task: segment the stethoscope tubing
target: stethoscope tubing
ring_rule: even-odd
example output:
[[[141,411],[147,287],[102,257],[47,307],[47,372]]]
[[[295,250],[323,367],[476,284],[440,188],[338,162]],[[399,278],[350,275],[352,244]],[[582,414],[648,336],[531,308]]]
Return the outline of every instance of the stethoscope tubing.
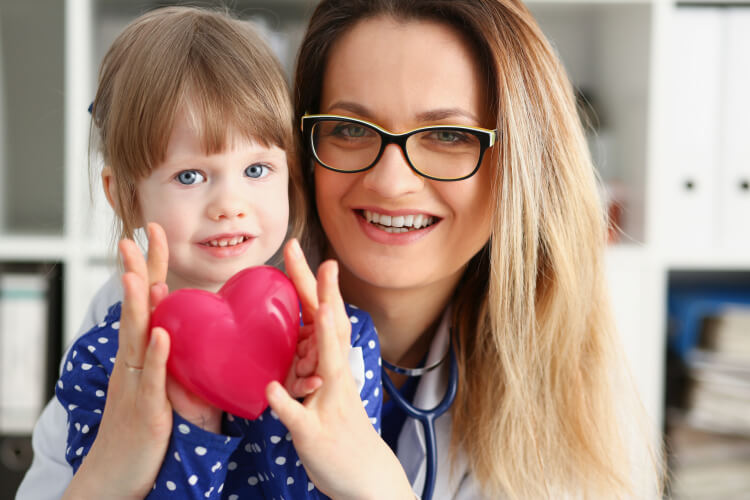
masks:
[[[435,420],[446,412],[450,407],[455,399],[458,383],[458,370],[454,348],[452,343],[449,348],[450,352],[450,375],[446,392],[441,401],[433,409],[422,409],[416,407],[405,399],[394,386],[384,367],[382,369],[382,383],[396,405],[410,417],[416,419],[421,423],[425,436],[426,467],[425,480],[421,500],[431,500],[434,492],[436,476],[437,458],[437,450]]]

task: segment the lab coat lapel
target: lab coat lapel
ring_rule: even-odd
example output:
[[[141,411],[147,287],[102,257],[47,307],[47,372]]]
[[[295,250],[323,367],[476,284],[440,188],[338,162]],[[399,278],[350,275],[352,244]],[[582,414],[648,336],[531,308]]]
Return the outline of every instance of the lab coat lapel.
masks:
[[[434,500],[449,499],[454,497],[466,472],[466,459],[461,451],[452,470],[450,459],[451,415],[449,410],[436,420],[436,431],[438,459]],[[425,447],[425,438],[421,423],[414,419],[408,417],[399,436],[398,447],[398,458],[402,464],[416,494],[421,494],[426,474]],[[417,388],[413,404],[419,408],[433,408],[439,404],[446,392],[450,371],[447,359],[440,367],[422,376]],[[436,363],[443,357],[448,347],[449,338],[450,307],[445,312],[431,344],[427,359],[426,366]]]

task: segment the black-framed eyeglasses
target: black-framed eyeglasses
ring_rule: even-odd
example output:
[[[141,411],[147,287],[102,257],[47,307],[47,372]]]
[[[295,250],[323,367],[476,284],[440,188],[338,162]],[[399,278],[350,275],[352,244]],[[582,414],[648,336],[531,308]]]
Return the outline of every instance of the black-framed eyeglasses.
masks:
[[[306,115],[301,118],[301,127],[304,138],[308,143],[317,162],[324,167],[337,172],[348,173],[362,172],[373,167],[379,160],[387,145],[395,144],[400,147],[412,170],[426,178],[442,181],[456,181],[468,178],[477,172],[487,149],[493,146],[497,138],[497,130],[455,125],[421,127],[401,134],[394,134],[371,122],[338,115],[314,114]]]

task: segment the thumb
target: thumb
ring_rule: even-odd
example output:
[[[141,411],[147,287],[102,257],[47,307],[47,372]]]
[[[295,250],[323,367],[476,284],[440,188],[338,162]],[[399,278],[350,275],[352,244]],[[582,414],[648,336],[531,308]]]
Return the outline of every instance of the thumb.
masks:
[[[301,432],[304,424],[307,410],[303,405],[290,396],[284,387],[276,381],[272,381],[266,388],[266,394],[270,407],[278,416],[281,421],[287,428],[293,436]]]

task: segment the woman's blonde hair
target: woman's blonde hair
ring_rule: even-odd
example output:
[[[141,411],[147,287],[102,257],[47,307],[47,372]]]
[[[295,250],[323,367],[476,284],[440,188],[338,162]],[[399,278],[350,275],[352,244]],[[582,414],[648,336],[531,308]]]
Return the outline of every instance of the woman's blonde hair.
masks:
[[[289,90],[280,63],[248,22],[232,18],[228,13],[188,7],[167,7],[150,11],[131,22],[116,39],[104,57],[99,74],[97,92],[92,107],[93,124],[97,127],[104,161],[112,170],[116,183],[114,202],[119,221],[118,236],[132,238],[138,223],[139,209],[135,186],[137,181],[149,174],[164,158],[176,116],[181,106],[186,105],[197,129],[206,154],[218,153],[226,147],[231,132],[267,146],[274,145],[286,151],[289,173],[290,233],[298,236],[303,228],[306,207],[297,155],[296,139]]]
[[[652,436],[624,364],[608,301],[603,262],[607,227],[598,193],[595,174],[576,107],[573,89],[554,51],[521,0],[323,0],[313,14],[298,57],[295,85],[295,113],[318,112],[326,58],[332,45],[357,22],[376,16],[388,16],[402,23],[421,18],[450,25],[472,40],[480,66],[486,71],[488,103],[500,134],[494,151],[493,214],[492,233],[487,245],[470,261],[453,299],[453,328],[457,333],[460,385],[453,409],[452,451],[465,450],[472,471],[487,493],[519,498],[618,498],[642,495],[644,485],[652,484],[651,495],[658,496],[657,468],[649,443]],[[305,168],[308,189],[314,189],[311,173]],[[317,223],[315,208],[310,205],[311,224]],[[635,427],[635,437],[625,434]]]

